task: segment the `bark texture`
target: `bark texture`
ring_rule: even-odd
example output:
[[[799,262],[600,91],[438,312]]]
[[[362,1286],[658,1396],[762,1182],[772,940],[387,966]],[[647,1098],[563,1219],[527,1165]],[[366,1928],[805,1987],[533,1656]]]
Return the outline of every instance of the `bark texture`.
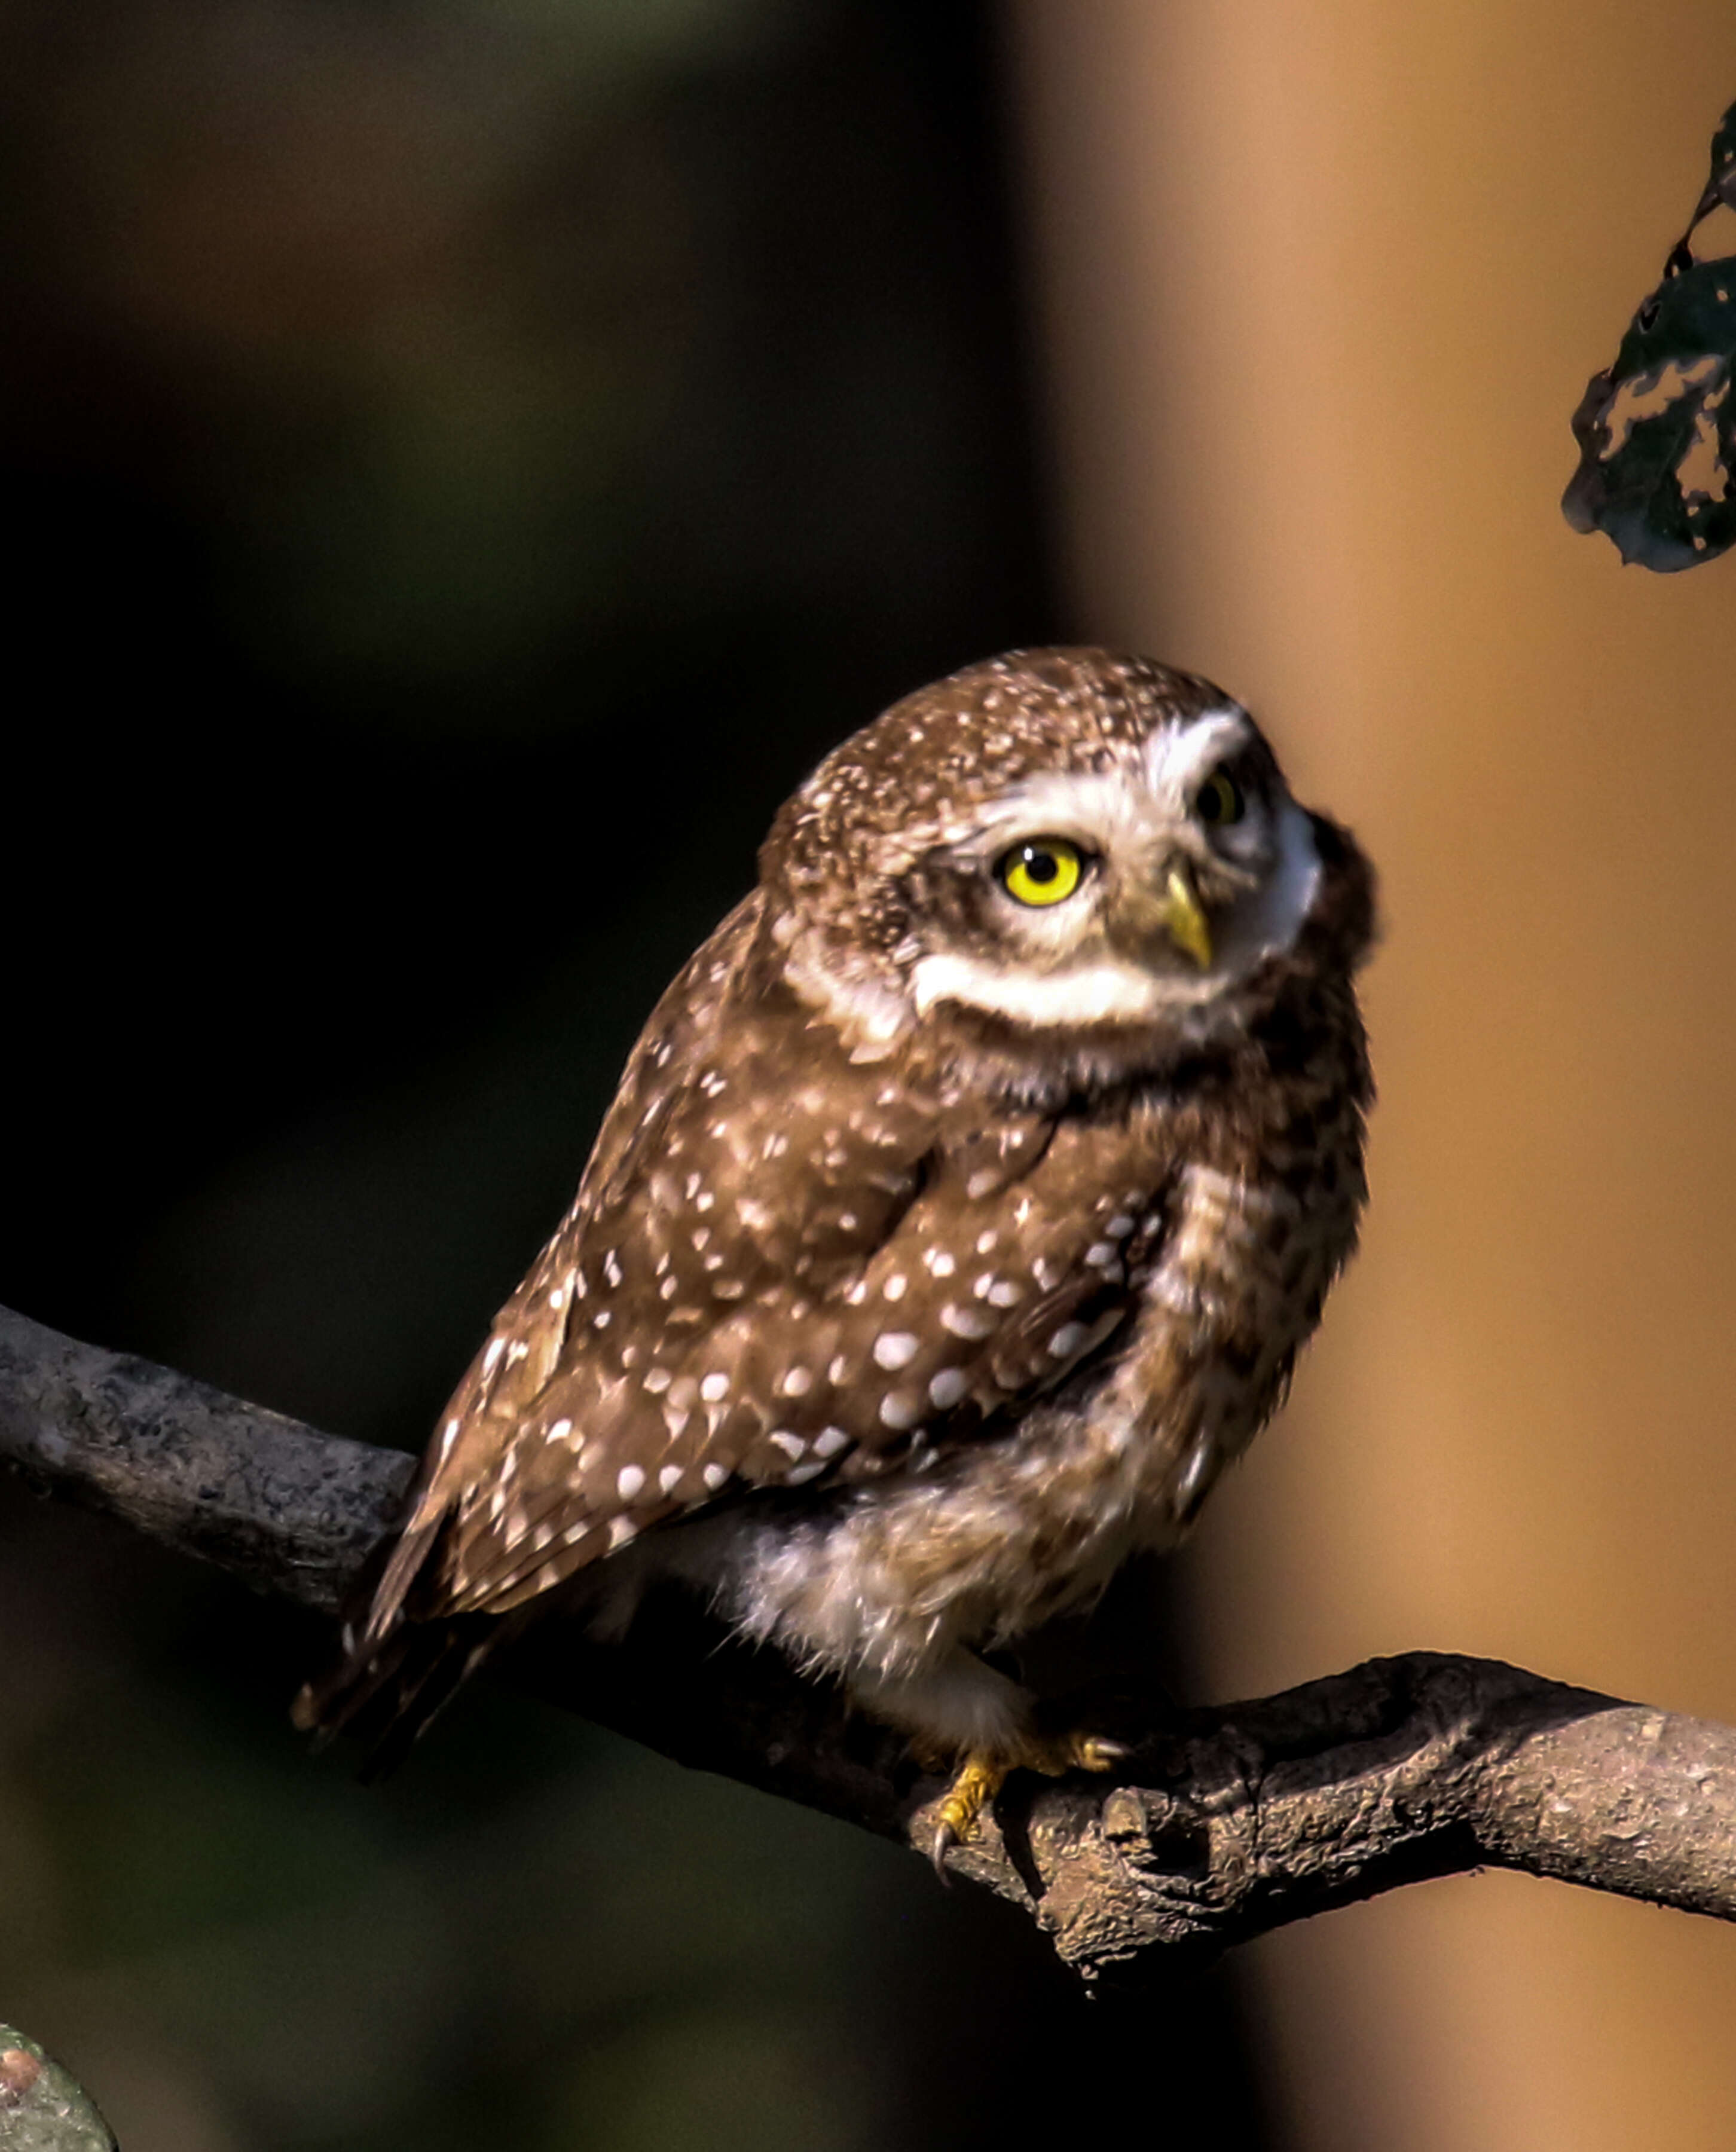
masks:
[[[1266,1699],[1180,1713],[1157,1698],[1123,1693],[1104,1703],[1130,1754],[1109,1778],[1014,1779],[974,1840],[947,1864],[1024,1906],[1083,1977],[1134,1979],[1208,1957],[1256,1934],[1404,1883],[1484,1865],[1509,1867],[1727,1919],[1736,1918],[1736,1730],[1575,1689],[1498,1662],[1419,1652],[1371,1662]],[[414,1463],[408,1456],[327,1435],[150,1363],[84,1346],[0,1310],[0,1455],[44,1494],[109,1511],[159,1540],[215,1563],[256,1588],[334,1612],[395,1515]],[[940,1782],[921,1774],[897,1738],[847,1710],[835,1691],[799,1678],[779,1656],[728,1641],[703,1610],[673,1594],[651,1601],[624,1643],[602,1647],[559,1620],[543,1623],[502,1670],[505,1677],[690,1765],[726,1774],[899,1840],[926,1845]]]

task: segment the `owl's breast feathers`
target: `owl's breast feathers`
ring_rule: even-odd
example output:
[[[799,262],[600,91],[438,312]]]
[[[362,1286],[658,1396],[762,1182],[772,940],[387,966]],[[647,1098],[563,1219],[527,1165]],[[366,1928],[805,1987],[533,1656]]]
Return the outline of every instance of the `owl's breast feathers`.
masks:
[[[766,973],[759,898],[741,906],[673,983],[641,1038],[575,1203],[461,1383],[419,1473],[411,1510],[350,1655],[353,1681],[403,1619],[503,1613],[525,1605],[653,1525],[768,1490],[905,1482],[976,1447],[1017,1440],[1020,1416],[1041,1398],[1100,1391],[1150,1454],[1140,1496],[1185,1521],[1220,1464],[1268,1415],[1357,1229],[1368,1073],[1347,963],[1367,937],[1368,871],[1347,840],[1328,852],[1317,926],[1267,968],[1234,1047],[1102,1091],[1024,1104],[970,1094],[954,1080],[944,1027],[927,1027],[922,1056],[855,1061],[825,1023]]]

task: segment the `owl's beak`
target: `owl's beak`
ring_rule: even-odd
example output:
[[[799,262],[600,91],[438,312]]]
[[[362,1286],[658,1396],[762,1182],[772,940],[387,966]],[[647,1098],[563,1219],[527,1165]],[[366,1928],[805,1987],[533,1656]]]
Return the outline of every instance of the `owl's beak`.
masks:
[[[1158,937],[1163,937],[1191,959],[1202,972],[1211,966],[1214,953],[1209,923],[1186,862],[1173,860],[1154,867],[1151,881],[1131,877],[1117,892],[1110,917],[1109,933],[1115,944],[1136,961],[1148,960]]]
[[[1175,946],[1193,958],[1201,971],[1211,967],[1213,950],[1208,921],[1185,866],[1177,865],[1170,867],[1159,910],[1161,921]]]

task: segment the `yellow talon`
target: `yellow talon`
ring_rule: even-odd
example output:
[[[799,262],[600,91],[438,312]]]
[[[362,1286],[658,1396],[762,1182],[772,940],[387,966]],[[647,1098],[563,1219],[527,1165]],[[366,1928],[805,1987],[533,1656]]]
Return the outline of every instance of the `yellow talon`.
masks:
[[[937,1807],[930,1850],[933,1865],[942,1874],[946,1853],[972,1835],[984,1808],[994,1799],[1010,1774],[1021,1768],[1053,1778],[1076,1769],[1098,1773],[1109,1770],[1129,1753],[1125,1745],[1102,1736],[1077,1731],[1056,1739],[1030,1738],[1010,1755],[967,1754],[962,1761]]]
[[[973,1833],[983,1808],[996,1796],[1008,1774],[1010,1765],[984,1757],[967,1756],[960,1766],[939,1804],[931,1846],[931,1857],[937,1872],[942,1872],[945,1855],[952,1845],[967,1840]]]

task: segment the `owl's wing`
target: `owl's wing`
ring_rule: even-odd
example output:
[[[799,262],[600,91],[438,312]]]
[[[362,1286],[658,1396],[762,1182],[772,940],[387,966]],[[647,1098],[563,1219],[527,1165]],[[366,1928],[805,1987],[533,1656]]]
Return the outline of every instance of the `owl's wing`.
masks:
[[[1158,1231],[1170,1164],[1145,1124],[1024,1115],[974,1116],[903,1086],[879,1063],[855,1063],[794,1001],[736,994],[749,914],[728,922],[666,997],[636,1053],[576,1205],[502,1315],[453,1401],[424,1464],[413,1513],[375,1599],[363,1640],[378,1641],[405,1604],[419,1615],[504,1614],[652,1525],[750,1490],[894,1471],[1019,1408],[1066,1377],[1119,1324]]]

